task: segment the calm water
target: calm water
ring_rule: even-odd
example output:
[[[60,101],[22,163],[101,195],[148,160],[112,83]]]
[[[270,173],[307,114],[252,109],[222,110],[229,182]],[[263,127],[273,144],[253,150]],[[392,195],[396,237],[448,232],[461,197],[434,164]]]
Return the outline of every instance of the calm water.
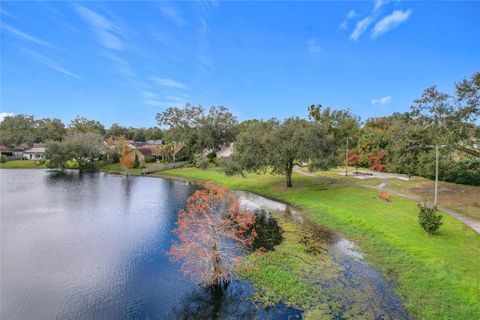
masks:
[[[0,170],[1,190],[1,319],[289,319],[302,317],[302,311],[286,307],[282,304],[269,308],[258,307],[251,301],[254,291],[248,282],[236,280],[229,286],[226,294],[221,295],[200,289],[180,273],[178,264],[172,264],[161,252],[170,248],[178,210],[183,207],[187,198],[195,191],[195,187],[184,182],[145,177],[126,177],[97,173],[78,174],[78,172],[61,173],[44,170]],[[354,244],[332,231],[308,224],[299,212],[283,204],[249,193],[237,192],[242,205],[262,215],[262,230],[270,230],[260,235],[259,245],[273,250],[273,245],[281,242],[281,231],[271,216],[277,214],[286,215],[302,227],[303,241],[312,255],[325,262],[321,271],[312,275],[311,283],[332,319],[408,319],[401,302],[392,292],[392,286],[374,269],[367,264]]]
[[[302,314],[299,310],[289,309],[282,305],[267,309],[257,307],[249,300],[254,292],[248,283],[238,280],[228,287],[228,294],[221,296],[200,289],[180,274],[177,264],[171,264],[161,251],[169,249],[178,211],[194,191],[194,187],[184,182],[142,177],[125,177],[98,173],[86,174],[49,172],[45,170],[0,170],[1,188],[1,319],[156,319],[263,318],[284,319]]]

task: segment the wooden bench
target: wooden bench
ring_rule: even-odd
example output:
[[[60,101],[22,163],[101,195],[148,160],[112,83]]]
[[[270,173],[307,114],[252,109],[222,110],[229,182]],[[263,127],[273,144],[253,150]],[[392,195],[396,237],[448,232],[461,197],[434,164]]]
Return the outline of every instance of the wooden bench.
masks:
[[[379,197],[382,199],[388,201],[386,202],[390,202],[390,201],[392,197],[390,194],[384,192],[380,192]]]

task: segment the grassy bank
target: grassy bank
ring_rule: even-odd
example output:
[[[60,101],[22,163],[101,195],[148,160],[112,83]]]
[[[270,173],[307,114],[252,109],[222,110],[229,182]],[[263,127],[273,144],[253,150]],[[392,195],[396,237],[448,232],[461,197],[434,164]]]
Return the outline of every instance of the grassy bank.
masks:
[[[0,169],[29,169],[42,168],[46,168],[45,164],[41,165],[36,161],[34,160],[12,160],[4,163],[0,163]]]
[[[429,236],[418,226],[417,219],[418,208],[415,202],[395,196],[392,202],[387,203],[379,199],[376,191],[356,186],[335,184],[312,177],[294,175],[294,188],[288,189],[284,187],[284,178],[280,176],[249,175],[245,178],[239,177],[228,177],[214,168],[203,170],[192,168],[181,168],[162,172],[158,175],[180,177],[196,180],[208,180],[234,188],[251,191],[287,202],[305,209],[305,213],[311,220],[338,230],[359,244],[368,259],[388,277],[398,284],[398,293],[406,302],[406,307],[413,316],[420,319],[480,319],[480,236],[461,223],[445,215],[440,232],[434,236]],[[290,263],[280,260],[281,270],[277,270],[279,255],[268,255],[255,273],[249,276],[257,287],[263,290],[267,298],[282,299],[293,304],[298,304],[301,300],[310,301],[309,296],[313,294],[310,290],[303,290],[309,286],[302,277],[294,254],[289,257]],[[290,288],[296,287],[300,289],[301,297],[295,296]],[[284,245],[296,246],[294,237]],[[302,250],[295,246],[295,250]]]

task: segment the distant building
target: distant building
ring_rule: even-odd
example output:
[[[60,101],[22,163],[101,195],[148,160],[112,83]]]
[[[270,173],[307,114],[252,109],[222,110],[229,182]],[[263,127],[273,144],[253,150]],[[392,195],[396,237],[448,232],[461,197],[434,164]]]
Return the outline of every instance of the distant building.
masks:
[[[228,146],[223,148],[217,152],[216,151],[216,156],[217,158],[221,158],[230,157],[233,153],[233,142]]]
[[[161,158],[161,151],[159,145],[145,144],[140,147],[137,148],[138,151],[145,157],[149,156],[155,158],[155,161],[159,161]]]
[[[46,149],[44,144],[43,144],[37,143],[39,144],[33,144],[33,146],[29,149],[25,150],[23,154],[23,159],[34,160],[41,160],[45,158],[45,151]]]
[[[21,146],[13,147],[9,147],[2,145],[0,145],[0,153],[1,155],[6,157],[8,161],[9,160],[18,160],[23,158],[24,150]]]

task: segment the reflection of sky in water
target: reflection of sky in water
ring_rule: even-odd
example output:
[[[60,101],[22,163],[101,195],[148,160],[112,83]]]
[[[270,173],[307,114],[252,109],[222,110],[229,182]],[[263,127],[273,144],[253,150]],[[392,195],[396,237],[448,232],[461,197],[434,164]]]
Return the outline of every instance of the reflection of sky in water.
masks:
[[[23,319],[77,318],[85,319],[163,319],[173,317],[172,310],[181,310],[193,300],[210,299],[210,295],[195,286],[179,272],[177,264],[171,264],[161,252],[169,249],[178,211],[196,188],[183,182],[144,177],[126,177],[96,173],[87,173],[80,175],[76,172],[59,173],[42,170],[0,170],[1,194],[1,319]],[[267,310],[257,308],[249,299],[253,291],[247,282],[237,281],[231,288],[235,293],[220,300],[217,307],[235,318],[235,310],[262,318],[269,317]],[[281,319],[299,312],[279,306],[268,312],[280,312],[276,318]],[[237,288],[245,288],[240,294]]]
[[[366,262],[360,250],[355,244],[334,231],[319,225],[314,225],[305,220],[299,211],[283,203],[247,192],[241,191],[235,191],[241,204],[245,209],[253,211],[262,210],[269,212],[278,212],[298,223],[299,229],[303,236],[301,241],[306,247],[309,253],[318,256],[318,265],[316,270],[307,276],[308,282],[312,285],[311,289],[316,292],[327,316],[336,319],[410,319],[404,309],[402,302],[392,291],[393,287],[380,273]]]

